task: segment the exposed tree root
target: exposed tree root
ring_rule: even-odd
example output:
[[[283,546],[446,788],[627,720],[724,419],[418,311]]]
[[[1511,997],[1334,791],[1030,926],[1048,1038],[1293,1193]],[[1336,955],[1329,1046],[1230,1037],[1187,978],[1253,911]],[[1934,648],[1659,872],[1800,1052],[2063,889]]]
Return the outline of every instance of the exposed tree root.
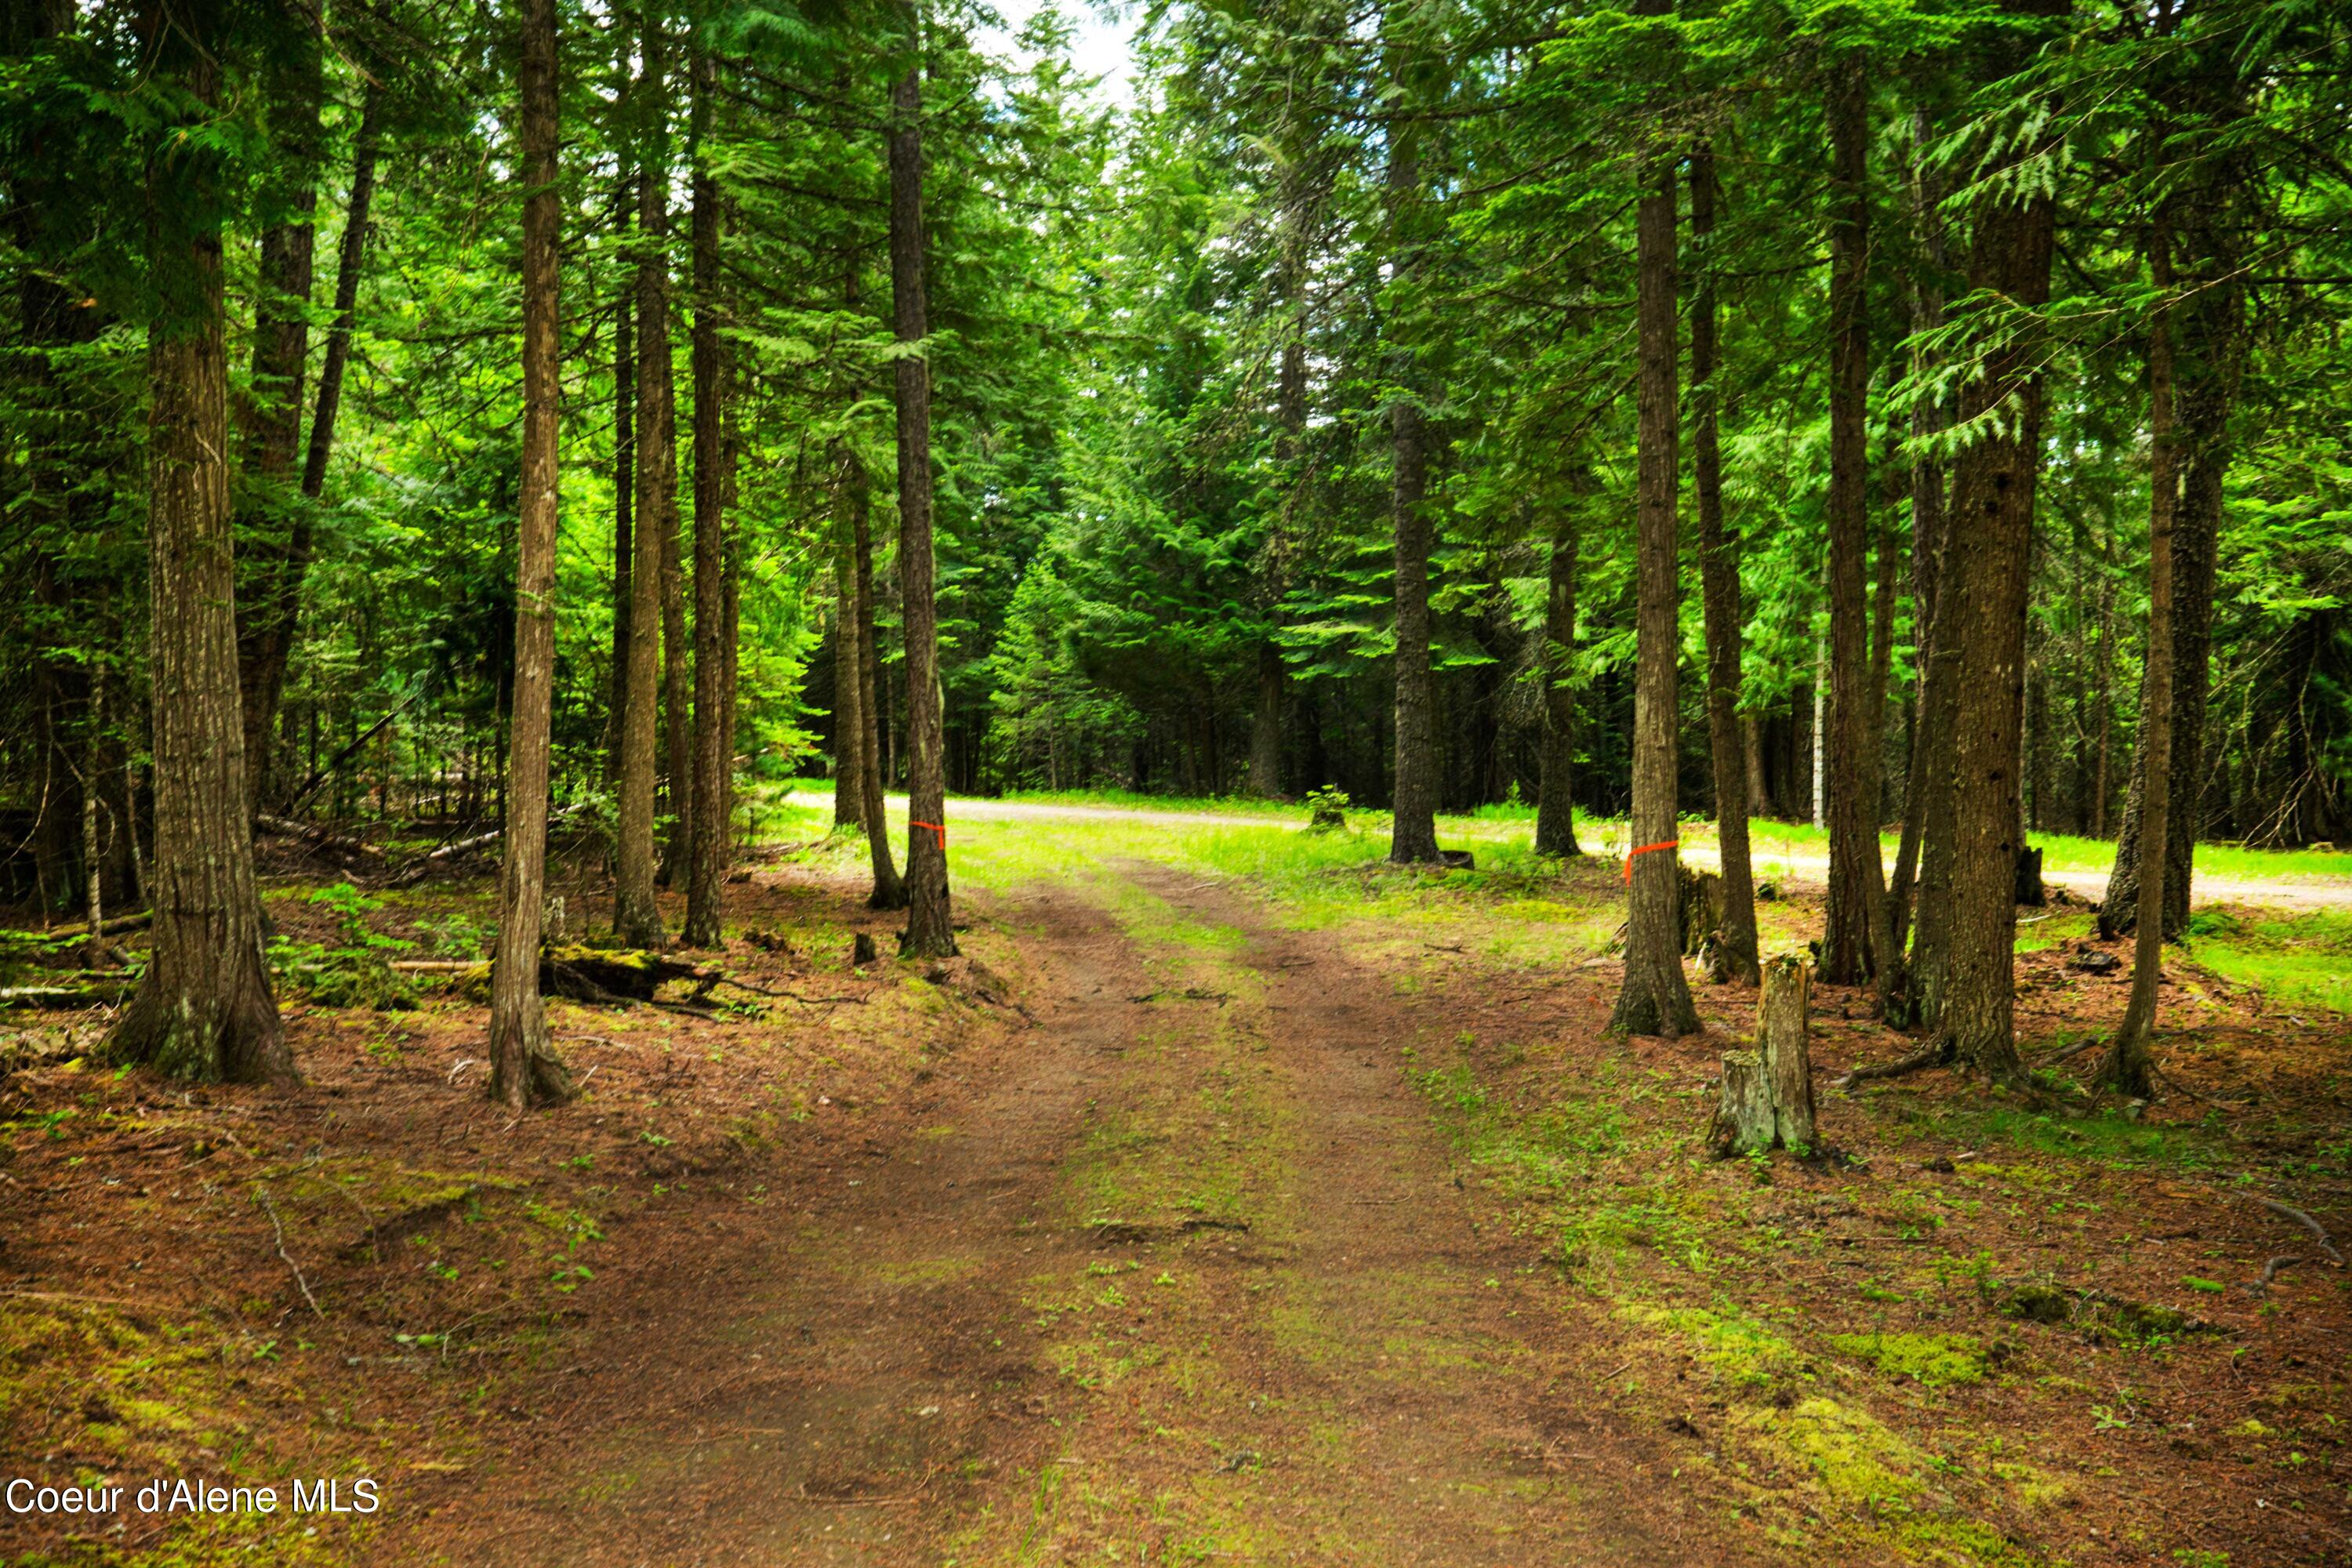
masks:
[[[1939,1034],[1911,1053],[1888,1062],[1869,1064],[1854,1068],[1832,1086],[1840,1091],[1850,1092],[1854,1085],[1862,1081],[1895,1079],[1931,1068],[1949,1064],[1958,1059],[1949,1035]]]
[[[2345,1258],[2333,1242],[2328,1233],[2309,1213],[2270,1198],[2263,1197],[2257,1200],[2266,1208],[2298,1224],[2314,1237],[2322,1251],[2339,1268],[2345,1267]]]

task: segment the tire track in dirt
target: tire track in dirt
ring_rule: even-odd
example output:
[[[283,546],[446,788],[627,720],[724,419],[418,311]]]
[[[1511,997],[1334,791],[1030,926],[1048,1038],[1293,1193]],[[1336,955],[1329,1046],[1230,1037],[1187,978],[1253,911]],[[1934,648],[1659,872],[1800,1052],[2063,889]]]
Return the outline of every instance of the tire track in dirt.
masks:
[[[600,1341],[598,1418],[570,1423],[443,1507],[441,1519],[395,1542],[397,1560],[565,1564],[982,1563],[1199,1560],[1469,1568],[1596,1562],[1727,1562],[1711,1530],[1681,1513],[1663,1452],[1581,1392],[1588,1350],[1531,1244],[1482,1224],[1397,1053],[1412,1031],[1445,1031],[1444,1001],[1408,997],[1320,933],[1275,931],[1239,897],[1156,867],[1004,900],[1047,982],[1038,1020],[996,1063],[944,1065],[920,1126],[799,1177],[761,1256],[640,1305],[624,1343]]]

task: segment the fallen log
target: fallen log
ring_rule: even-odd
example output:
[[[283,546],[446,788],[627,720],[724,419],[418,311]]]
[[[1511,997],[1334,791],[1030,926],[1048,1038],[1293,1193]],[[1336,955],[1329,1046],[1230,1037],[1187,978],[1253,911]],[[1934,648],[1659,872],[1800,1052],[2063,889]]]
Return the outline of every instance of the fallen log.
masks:
[[[0,988],[0,1008],[64,1011],[117,1005],[128,998],[131,991],[130,987],[120,984],[112,985],[49,986],[35,985]]]
[[[473,852],[488,847],[503,838],[504,827],[500,826],[487,832],[443,845],[403,867],[390,877],[385,885],[395,889],[412,886],[432,874],[435,869]],[[575,805],[562,808],[550,815],[548,825],[550,832],[561,822],[578,814],[581,808]]]
[[[594,1002],[653,1002],[659,985],[669,980],[702,979],[705,973],[696,966],[645,951],[599,949],[578,944],[550,944],[541,948],[540,986],[542,994]],[[493,966],[488,961],[463,966],[459,984],[470,998],[488,1000]]]
[[[334,833],[323,826],[258,813],[253,820],[256,827],[282,837],[296,839],[320,850],[345,857],[379,861],[385,858],[383,848],[355,837]]]

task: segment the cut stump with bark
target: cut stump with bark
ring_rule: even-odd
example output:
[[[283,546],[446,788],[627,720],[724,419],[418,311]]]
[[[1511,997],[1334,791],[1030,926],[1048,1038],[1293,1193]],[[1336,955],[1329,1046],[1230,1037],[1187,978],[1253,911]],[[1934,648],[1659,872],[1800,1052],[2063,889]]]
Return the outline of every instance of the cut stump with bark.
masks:
[[[1701,956],[1707,952],[1722,921],[1722,882],[1717,873],[1696,869],[1684,863],[1678,868],[1678,899],[1682,952],[1685,956]]]
[[[1719,1157],[1781,1148],[1810,1150],[1816,1145],[1816,1118],[1810,1064],[1808,1012],[1811,970],[1803,960],[1785,954],[1764,964],[1757,1037],[1752,1047],[1728,1051],[1723,1057],[1720,1098],[1710,1131],[1710,1142]]]
[[[2040,908],[2045,904],[2046,897],[2042,878],[2043,851],[2039,847],[2021,847],[2017,853],[2015,870],[2014,902],[2021,906]]]

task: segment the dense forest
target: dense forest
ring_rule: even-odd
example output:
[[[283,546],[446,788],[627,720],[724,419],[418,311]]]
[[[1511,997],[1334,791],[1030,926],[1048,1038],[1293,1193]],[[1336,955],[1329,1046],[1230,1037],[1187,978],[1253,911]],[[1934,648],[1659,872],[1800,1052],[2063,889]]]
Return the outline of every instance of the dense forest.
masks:
[[[385,1518],[121,1521],[6,1496],[0,1555],[32,1562],[945,1562],[2189,1563],[2343,1562],[2352,869],[2352,11],[2336,0],[1142,0],[1088,10],[948,0],[8,0],[0,37],[0,1457],[47,1478],[389,1476]]]
[[[1897,972],[1941,973],[1947,904],[1991,940],[2019,828],[2122,836],[2125,892],[2143,820],[2166,821],[2176,931],[2196,837],[2301,845],[2344,832],[2352,708],[2344,495],[2345,25],[2331,6],[2207,3],[2131,10],[2065,5],[1155,8],[1139,27],[1134,100],[1106,108],[1069,61],[1065,18],[791,10],[180,4],[83,6],[13,6],[7,84],[7,735],[0,763],[15,889],[50,914],[125,905],[187,879],[215,952],[249,947],[249,823],[595,821],[610,837],[624,935],[656,939],[656,879],[696,890],[688,932],[709,941],[728,841],[734,759],[756,779],[831,770],[855,824],[862,775],[910,785],[919,820],[940,824],[942,790],[1337,791],[1397,810],[1396,856],[1433,858],[1433,810],[1539,799],[1545,847],[1572,852],[1571,811],[1633,812],[1636,839],[1669,841],[1677,815],[1813,816],[1837,845],[1824,963],[1834,976]],[[906,847],[917,910],[944,905],[943,827]],[[1906,827],[1891,869],[1870,846],[1878,820]],[[2168,812],[2143,786],[2168,755]]]

